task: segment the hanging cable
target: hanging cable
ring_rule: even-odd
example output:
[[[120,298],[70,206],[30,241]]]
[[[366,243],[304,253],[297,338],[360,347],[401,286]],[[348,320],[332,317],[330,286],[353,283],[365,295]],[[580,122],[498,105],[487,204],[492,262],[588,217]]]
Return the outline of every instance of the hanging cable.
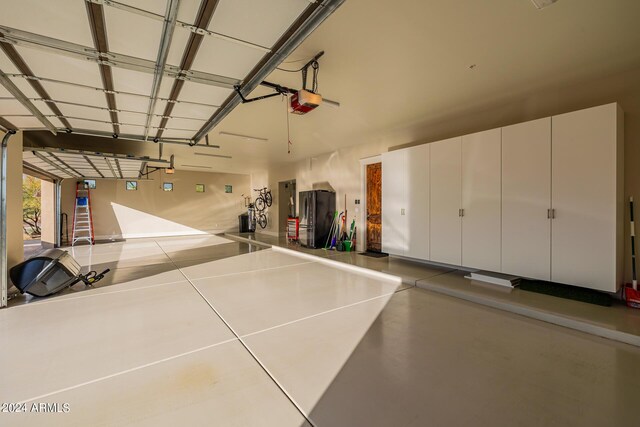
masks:
[[[291,155],[291,151],[292,143],[290,137],[290,133],[289,112],[289,99],[287,94],[283,94],[283,100],[286,100],[285,104],[285,111],[287,127],[287,153]]]
[[[299,72],[306,68],[306,65],[296,70],[283,69],[283,68],[276,67],[276,69],[281,71],[294,73]]]

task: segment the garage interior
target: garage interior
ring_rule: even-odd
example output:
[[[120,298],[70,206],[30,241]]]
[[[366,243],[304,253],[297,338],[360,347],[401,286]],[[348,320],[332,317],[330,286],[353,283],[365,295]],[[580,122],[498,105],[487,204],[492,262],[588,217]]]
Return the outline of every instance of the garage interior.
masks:
[[[629,0],[365,1],[359,0],[0,0],[0,104],[1,174],[0,425],[220,425],[251,426],[637,426],[640,379],[640,299],[636,278],[634,204],[640,194],[640,30],[640,2]],[[39,233],[25,244],[23,176],[41,179]]]

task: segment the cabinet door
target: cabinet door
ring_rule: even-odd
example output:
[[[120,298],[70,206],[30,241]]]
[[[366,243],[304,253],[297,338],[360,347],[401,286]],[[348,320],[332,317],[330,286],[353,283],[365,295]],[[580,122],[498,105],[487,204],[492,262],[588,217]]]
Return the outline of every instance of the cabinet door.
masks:
[[[459,215],[461,206],[461,137],[449,139],[430,144],[430,251],[432,261],[457,265],[461,265],[461,219]]]
[[[462,266],[492,271],[500,271],[501,265],[501,129],[495,129],[462,137]]]
[[[551,262],[551,221],[548,217],[548,211],[551,207],[551,117],[506,127],[502,129],[502,272],[542,280],[550,280]]]
[[[404,255],[406,250],[407,222],[405,197],[406,191],[406,150],[397,150],[382,154],[382,215],[383,219],[382,230],[382,250],[387,253],[397,255]]]
[[[425,144],[407,149],[407,159],[406,157],[407,171],[406,194],[407,206],[406,215],[407,217],[408,233],[406,237],[406,246],[407,250],[404,256],[420,259],[429,260],[429,194],[430,190],[429,181],[429,145]]]
[[[556,213],[552,223],[552,254],[551,273],[553,281],[608,291],[616,291],[616,244],[617,148],[617,104],[611,104],[552,117],[552,207]]]

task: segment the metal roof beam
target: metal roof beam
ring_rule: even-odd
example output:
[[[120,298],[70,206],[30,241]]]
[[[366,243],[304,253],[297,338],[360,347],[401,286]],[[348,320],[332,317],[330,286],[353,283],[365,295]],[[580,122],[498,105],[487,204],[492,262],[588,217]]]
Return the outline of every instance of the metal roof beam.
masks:
[[[105,158],[105,162],[106,162],[114,178],[118,178],[117,174],[116,173],[113,168],[109,159]]]
[[[79,172],[68,164],[53,153],[49,152],[48,155],[52,158],[71,171],[79,176],[83,176],[83,174]]]
[[[120,178],[123,178],[122,170],[120,164],[119,160],[117,158],[115,159],[114,159],[118,172],[120,176]]]
[[[269,52],[272,50],[267,47],[226,35],[195,26],[182,21],[176,20],[177,25],[195,33],[220,39],[229,42],[241,45],[265,52]],[[85,0],[85,1],[112,7],[152,19],[159,21],[164,21],[167,17],[162,15],[138,8],[112,0]]]
[[[154,159],[147,156],[136,156],[120,154],[110,153],[92,152],[81,150],[68,149],[48,147],[31,147],[25,151],[37,152],[41,152],[65,154],[78,155],[89,157],[96,157],[102,159],[107,158],[114,159],[129,160],[150,162],[157,163],[165,163],[169,164],[169,161],[160,159]]]
[[[104,178],[104,175],[102,173],[95,165],[90,159],[88,156],[84,155],[83,157],[96,172],[103,178]]]
[[[43,169],[40,168],[32,164],[25,160],[23,160],[23,169],[27,174],[32,175],[36,177],[41,179],[45,179],[53,181],[63,179],[63,178]]]
[[[14,130],[18,130],[18,128],[9,121],[2,117],[0,117],[0,127],[5,131]]]
[[[102,66],[115,67],[150,73],[154,73],[156,69],[156,62],[114,52],[100,52],[95,48],[68,42],[0,25],[0,45],[6,46],[16,45],[42,49],[52,52],[76,58],[84,61],[89,60],[97,63]],[[187,68],[165,65],[163,71],[165,75],[179,79],[231,89],[241,81],[237,79],[199,71],[192,71]],[[88,7],[102,7],[93,3],[86,3]]]
[[[204,36],[198,33],[192,32],[186,45],[180,65],[180,71],[174,81],[170,94],[170,100],[177,100],[184,84],[186,78],[186,72],[190,70],[192,66]],[[195,27],[206,29],[212,18],[219,0],[202,0],[194,25]],[[175,104],[168,101],[163,114],[164,117],[160,120],[159,128],[165,128],[168,120],[167,116],[170,116]],[[159,129],[154,139],[156,141],[161,137],[163,133],[162,129]]]
[[[50,131],[55,135],[57,133],[57,129],[35,106],[6,75],[1,69],[0,72],[0,83],[9,92],[28,110]]]
[[[109,57],[109,51],[106,25],[103,8],[101,5],[93,3],[85,3],[91,31],[95,47],[98,53],[98,59],[101,61],[108,61]],[[119,123],[117,109],[116,99],[113,93],[114,89],[113,76],[111,68],[105,64],[101,62],[99,67],[104,89],[105,89],[105,95],[114,132],[114,136],[120,133]]]
[[[33,154],[41,160],[45,162],[51,166],[67,175],[71,175],[74,176],[74,174],[64,169],[60,166],[58,165],[42,154],[35,151],[33,151]],[[76,175],[75,178],[79,178],[82,176],[80,175]]]
[[[144,139],[147,141],[153,112],[154,112],[163,76],[163,70],[165,69],[169,51],[177,19],[177,12],[179,4],[179,0],[168,0],[161,39],[157,57],[153,83],[150,98],[144,135]]]

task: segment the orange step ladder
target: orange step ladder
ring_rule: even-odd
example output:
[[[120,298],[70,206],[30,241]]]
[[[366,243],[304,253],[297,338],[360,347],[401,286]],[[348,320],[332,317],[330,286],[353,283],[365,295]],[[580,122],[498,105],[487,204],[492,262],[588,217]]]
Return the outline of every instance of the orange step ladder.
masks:
[[[90,190],[84,182],[78,182],[76,186],[76,194],[71,247],[80,241],[86,241],[91,245],[95,244],[94,232],[90,198]]]

